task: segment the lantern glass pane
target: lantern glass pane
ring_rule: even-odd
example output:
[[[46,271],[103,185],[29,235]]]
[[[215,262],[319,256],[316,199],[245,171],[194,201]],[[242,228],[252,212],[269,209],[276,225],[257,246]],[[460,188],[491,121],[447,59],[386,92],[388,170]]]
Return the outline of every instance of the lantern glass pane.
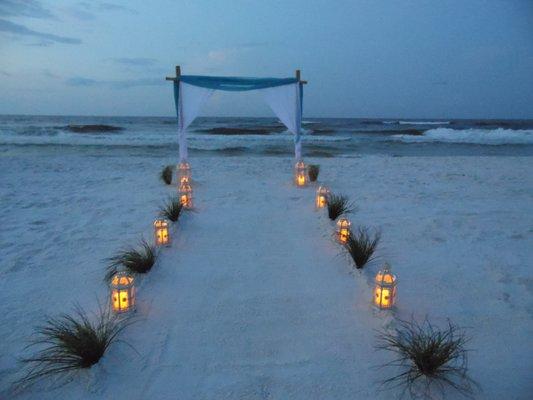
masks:
[[[343,244],[347,242],[349,238],[350,234],[350,229],[351,223],[348,219],[344,218],[342,218],[337,221],[337,238],[340,243]]]
[[[190,183],[191,179],[191,169],[189,163],[185,162],[183,163],[179,163],[177,167],[177,169],[178,181],[180,185]]]
[[[390,272],[390,268],[387,263],[382,270],[378,272],[375,279],[374,300],[374,304],[380,308],[385,309],[393,307],[395,303],[396,291],[396,277]]]
[[[305,164],[301,161],[300,161],[295,164],[294,171],[294,181],[296,186],[305,186],[307,182],[306,172],[306,168]]]
[[[132,310],[135,305],[133,277],[124,272],[119,272],[111,279],[111,301],[112,311],[118,313],[126,312]]]
[[[192,202],[192,188],[189,183],[185,183],[181,185],[180,184],[179,192],[179,196],[181,204],[186,208],[192,208],[193,203]]]
[[[170,239],[169,224],[167,220],[161,219],[157,219],[154,223],[154,230],[155,244],[159,246],[162,245],[166,245],[170,243]]]

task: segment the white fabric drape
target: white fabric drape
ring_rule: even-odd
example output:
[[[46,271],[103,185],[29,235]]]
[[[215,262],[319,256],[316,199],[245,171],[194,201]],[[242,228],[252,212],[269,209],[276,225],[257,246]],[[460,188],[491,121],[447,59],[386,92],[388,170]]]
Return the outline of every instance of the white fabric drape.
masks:
[[[265,100],[272,110],[284,125],[294,134],[295,150],[295,156],[296,160],[300,160],[302,158],[301,149],[301,104],[299,83],[295,83],[293,84],[285,85],[263,89],[259,89],[263,94]]]
[[[301,151],[301,100],[300,83],[296,83],[262,89],[256,89],[262,92],[265,100],[275,114],[286,127],[294,134],[295,152],[295,156],[296,160],[301,160],[302,156]],[[186,129],[198,115],[202,107],[213,93],[215,89],[201,87],[188,84],[180,81],[179,86],[178,109],[178,134],[180,162],[185,162],[188,157],[187,140]]]
[[[179,82],[178,116],[178,134],[179,148],[180,162],[186,162],[188,155],[186,129],[198,115],[202,107],[215,90],[191,85],[183,82]]]

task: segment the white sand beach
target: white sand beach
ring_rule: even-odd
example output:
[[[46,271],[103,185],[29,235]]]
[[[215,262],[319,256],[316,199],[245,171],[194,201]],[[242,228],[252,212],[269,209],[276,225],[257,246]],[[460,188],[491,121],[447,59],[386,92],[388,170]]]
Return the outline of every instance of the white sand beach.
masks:
[[[10,383],[23,373],[17,359],[30,353],[24,348],[35,327],[46,316],[70,311],[76,302],[91,312],[108,299],[108,288],[104,282],[105,258],[142,237],[151,238],[151,227],[159,206],[175,191],[157,179],[162,166],[176,161],[162,158],[155,152],[133,152],[125,157],[96,148],[59,147],[42,152],[42,148],[12,146],[0,153],[1,242],[0,297],[0,399],[43,399],[384,399],[397,398],[399,391],[379,391],[376,383],[392,372],[375,367],[391,359],[391,354],[374,351],[376,330],[394,323],[394,318],[430,318],[433,323],[445,325],[448,318],[465,329],[470,337],[469,372],[482,388],[476,399],[529,399],[533,390],[531,375],[533,368],[533,283],[530,264],[533,257],[532,162],[531,157],[489,156],[396,157],[380,155],[305,160],[321,164],[320,183],[355,200],[358,210],[351,216],[352,224],[373,227],[383,232],[376,260],[359,272],[331,237],[333,226],[324,212],[314,210],[315,184],[301,190],[291,185],[291,157],[238,156],[192,158],[196,210],[180,217],[171,247],[162,249],[154,270],[138,280],[136,322],[119,336],[136,350],[117,342],[98,364],[76,374],[59,386],[49,379],[14,394]],[[377,311],[371,304],[373,276],[386,260],[398,277],[398,303],[394,312]]]
[[[0,400],[533,400],[533,0],[285,1],[0,0]]]

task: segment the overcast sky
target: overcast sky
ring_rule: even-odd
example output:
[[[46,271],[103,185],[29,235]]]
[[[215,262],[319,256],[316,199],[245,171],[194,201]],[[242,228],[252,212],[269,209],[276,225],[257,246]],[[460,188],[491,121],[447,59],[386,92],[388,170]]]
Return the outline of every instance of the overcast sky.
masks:
[[[181,64],[183,74],[292,77],[296,68],[302,69],[302,78],[309,81],[304,94],[304,116],[312,117],[533,118],[533,0],[490,0],[366,1],[260,0],[256,1],[222,0],[159,1],[131,0],[126,1],[0,0],[0,114],[135,115],[175,115],[170,83],[164,81],[164,76],[173,74],[175,64]],[[215,94],[203,115],[263,116],[272,115],[256,93]]]

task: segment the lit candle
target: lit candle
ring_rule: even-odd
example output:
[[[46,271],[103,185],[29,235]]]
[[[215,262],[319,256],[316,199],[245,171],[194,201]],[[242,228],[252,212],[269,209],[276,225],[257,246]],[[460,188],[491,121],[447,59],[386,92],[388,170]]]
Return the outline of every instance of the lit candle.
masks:
[[[327,196],[329,192],[329,191],[326,187],[320,186],[317,191],[316,195],[316,199],[315,202],[316,208],[322,208],[326,206],[327,204]]]
[[[344,218],[340,218],[337,222],[337,234],[338,240],[341,244],[345,244],[348,240],[350,235],[350,229],[351,223],[348,219]]]
[[[299,161],[295,164],[294,171],[294,181],[296,186],[305,186],[306,184],[306,167],[303,161]]]
[[[161,219],[156,219],[154,222],[154,228],[155,244],[158,246],[166,245],[170,244],[170,239],[169,224],[167,220]]]
[[[375,279],[374,298],[373,300],[375,305],[382,309],[388,309],[394,306],[396,297],[396,289],[397,281],[396,276],[391,273],[390,266],[386,263],[383,269],[378,272]]]
[[[192,188],[189,183],[185,183],[181,185],[180,184],[179,192],[179,196],[181,204],[186,208],[192,208]]]

